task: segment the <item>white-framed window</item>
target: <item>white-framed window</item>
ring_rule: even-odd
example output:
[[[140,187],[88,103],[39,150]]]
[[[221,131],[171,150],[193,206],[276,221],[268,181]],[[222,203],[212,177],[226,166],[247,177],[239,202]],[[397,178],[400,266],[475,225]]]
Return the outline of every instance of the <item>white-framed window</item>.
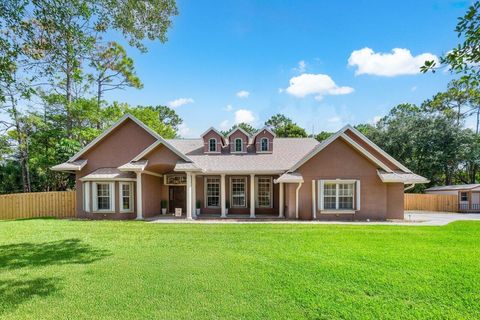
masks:
[[[93,202],[94,208],[92,209],[96,212],[115,212],[115,192],[114,188],[115,182],[93,182]]]
[[[90,182],[83,182],[82,184],[83,202],[83,209],[85,212],[89,212],[91,211],[90,206],[90,200],[91,196],[90,187]]]
[[[360,210],[360,180],[342,180],[338,179],[336,180],[318,180],[318,206],[319,210],[332,211],[336,210],[339,211],[349,211]]]
[[[206,207],[211,208],[219,208],[220,206],[220,178],[216,177],[205,177],[205,195]]]
[[[261,146],[260,150],[263,151],[268,151],[269,149],[269,139],[265,137],[264,136],[261,140]]]
[[[246,207],[246,177],[232,177],[230,180],[230,198],[231,206],[232,208],[237,207]]]
[[[235,152],[242,152],[243,150],[243,139],[240,138],[236,138],[234,142],[234,148]]]
[[[460,201],[464,202],[468,202],[468,193],[466,192],[461,192],[460,195]]]
[[[256,181],[256,204],[257,208],[272,208],[273,201],[273,190],[272,177],[255,177]]]
[[[134,205],[133,188],[133,183],[131,182],[120,182],[119,185],[120,208],[121,213],[122,212],[133,212]]]
[[[209,141],[209,152],[217,152],[217,139],[213,138],[210,138]]]

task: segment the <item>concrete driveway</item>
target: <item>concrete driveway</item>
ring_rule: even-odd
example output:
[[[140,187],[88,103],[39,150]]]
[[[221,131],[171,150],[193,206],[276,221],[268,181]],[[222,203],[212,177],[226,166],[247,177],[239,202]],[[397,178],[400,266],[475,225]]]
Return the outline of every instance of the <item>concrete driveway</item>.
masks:
[[[447,213],[438,212],[418,211],[405,211],[405,221],[412,223],[415,225],[422,225],[441,226],[449,224],[451,222],[457,221],[476,220],[480,221],[480,214],[473,214]]]

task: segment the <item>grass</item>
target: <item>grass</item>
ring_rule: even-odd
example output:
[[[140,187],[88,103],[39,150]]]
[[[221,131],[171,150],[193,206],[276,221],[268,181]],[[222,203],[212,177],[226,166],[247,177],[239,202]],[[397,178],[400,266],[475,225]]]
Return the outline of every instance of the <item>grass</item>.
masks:
[[[148,224],[139,222],[41,220],[0,221],[0,318],[19,319],[136,318],[189,319],[364,319],[368,318],[401,319],[480,319],[480,222],[457,222],[444,227],[244,224],[240,225],[170,224]]]

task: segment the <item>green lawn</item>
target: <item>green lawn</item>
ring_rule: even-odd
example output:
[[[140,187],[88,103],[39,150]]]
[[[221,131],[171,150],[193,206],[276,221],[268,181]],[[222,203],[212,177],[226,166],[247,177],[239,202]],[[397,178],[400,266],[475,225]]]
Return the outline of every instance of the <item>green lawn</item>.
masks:
[[[339,318],[354,319],[377,318],[405,319],[480,318],[480,222],[459,222],[440,227],[317,225],[234,224],[149,224],[142,222],[74,221],[46,220],[0,221],[0,318],[71,319],[90,317],[120,319],[131,318],[194,319],[326,319]]]

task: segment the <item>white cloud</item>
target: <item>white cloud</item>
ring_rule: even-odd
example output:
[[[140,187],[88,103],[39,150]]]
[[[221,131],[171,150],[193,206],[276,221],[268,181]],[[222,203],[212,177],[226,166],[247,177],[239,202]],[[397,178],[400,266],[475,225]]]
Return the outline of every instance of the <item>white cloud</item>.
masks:
[[[251,110],[244,109],[240,109],[236,111],[235,112],[235,124],[242,123],[253,123],[256,119]]]
[[[304,73],[306,70],[307,65],[305,61],[303,60],[302,60],[298,62],[298,66],[295,68],[293,70],[300,73]]]
[[[413,92],[417,90],[417,86],[413,86],[411,89],[412,93]]]
[[[330,123],[338,123],[342,121],[342,118],[338,116],[333,116],[335,117],[332,117],[326,120]]]
[[[187,136],[191,133],[191,129],[186,125],[188,124],[183,123],[179,125],[178,130],[178,134],[183,137]]]
[[[240,91],[236,93],[236,94],[238,98],[248,98],[250,94],[250,92],[243,90]]]
[[[323,96],[328,95],[342,95],[352,93],[354,89],[346,86],[340,87],[331,79],[331,77],[325,74],[309,74],[305,73],[295,77],[291,78],[289,82],[290,86],[286,90],[288,93],[297,97],[304,97],[308,95],[315,94],[315,100],[321,100]]]
[[[348,60],[348,65],[356,67],[355,74],[358,75],[365,74],[390,77],[401,75],[411,75],[420,73],[420,67],[428,60],[435,60],[438,64],[438,58],[434,55],[430,53],[424,53],[413,57],[409,49],[401,48],[394,48],[391,53],[375,53],[371,48],[366,47],[362,49],[353,51]]]
[[[373,117],[372,122],[373,125],[377,124],[383,117],[384,116],[377,115]]]
[[[225,120],[221,122],[220,125],[220,129],[222,130],[226,130],[230,128],[230,122],[227,120]]]
[[[172,108],[176,108],[187,104],[194,103],[194,100],[191,98],[178,98],[178,99],[168,102],[168,106]]]
[[[284,92],[284,89],[282,88],[278,88],[278,93],[280,93],[280,94]]]
[[[229,104],[229,105],[226,106],[224,110],[229,112],[233,110],[233,106]]]

